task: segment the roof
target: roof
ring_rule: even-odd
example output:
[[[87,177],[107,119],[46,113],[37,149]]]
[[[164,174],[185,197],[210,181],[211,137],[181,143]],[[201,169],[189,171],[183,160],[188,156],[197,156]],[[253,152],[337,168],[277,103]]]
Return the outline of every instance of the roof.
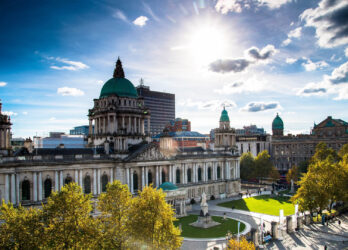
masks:
[[[192,131],[178,131],[174,132],[167,132],[167,134],[171,137],[175,138],[190,137],[207,138],[209,138],[209,136],[204,135],[198,132]],[[155,138],[159,138],[164,134],[162,133],[152,137]]]
[[[229,118],[227,110],[224,109],[226,108],[224,108],[221,114],[220,121],[221,122],[229,122],[230,121]]]
[[[284,125],[282,120],[279,116],[278,114],[277,114],[272,123],[272,130],[284,130]]]
[[[175,190],[179,188],[174,184],[170,182],[165,182],[163,183],[158,187],[164,191],[166,191]]]
[[[112,95],[116,95],[120,97],[128,97],[137,98],[138,96],[137,91],[134,86],[128,79],[124,78],[111,78],[104,84],[101,90],[100,97],[100,98],[105,97]]]

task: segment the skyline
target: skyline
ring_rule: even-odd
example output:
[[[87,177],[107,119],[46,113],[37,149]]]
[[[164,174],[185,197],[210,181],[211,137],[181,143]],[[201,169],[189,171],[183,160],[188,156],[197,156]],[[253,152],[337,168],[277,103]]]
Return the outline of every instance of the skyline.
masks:
[[[271,124],[277,112],[283,118],[286,133],[308,132],[313,123],[323,121],[328,115],[344,120],[348,119],[346,110],[348,95],[348,32],[346,32],[348,4],[343,1],[320,1],[262,0],[239,1],[235,0],[202,1],[156,1],[117,1],[77,1],[27,2],[23,1],[3,2],[0,11],[0,25],[3,35],[0,39],[3,45],[0,49],[0,89],[3,108],[11,117],[13,137],[23,137],[47,135],[50,131],[68,131],[75,126],[88,124],[87,112],[93,105],[93,99],[98,98],[102,85],[111,78],[117,56],[121,58],[126,76],[136,87],[141,77],[145,79],[145,84],[155,91],[167,91],[176,95],[176,117],[191,119],[192,130],[207,133],[213,128],[217,127],[223,103],[228,110],[232,127],[239,128],[253,123],[271,133]]]

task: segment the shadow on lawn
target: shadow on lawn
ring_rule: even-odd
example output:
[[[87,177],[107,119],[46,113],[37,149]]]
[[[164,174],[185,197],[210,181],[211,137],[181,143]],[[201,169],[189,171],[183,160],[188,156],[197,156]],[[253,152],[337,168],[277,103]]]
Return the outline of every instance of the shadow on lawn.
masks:
[[[262,200],[267,201],[272,200],[276,200],[280,203],[282,204],[283,203],[292,203],[289,201],[289,197],[279,196],[271,197],[268,195],[263,195],[259,196],[251,197],[257,200]]]

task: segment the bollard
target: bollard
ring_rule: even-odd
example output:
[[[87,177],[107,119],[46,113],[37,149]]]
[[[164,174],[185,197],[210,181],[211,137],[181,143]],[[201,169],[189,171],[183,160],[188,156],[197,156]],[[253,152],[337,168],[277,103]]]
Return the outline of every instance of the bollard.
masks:
[[[257,229],[253,228],[251,228],[251,239],[254,244],[254,245],[256,249],[259,245],[259,237]]]
[[[287,218],[286,216],[286,221],[287,225],[286,223],[287,229],[287,233],[292,233],[293,231],[293,227],[292,216],[288,216]]]
[[[279,232],[278,228],[279,226],[278,222],[273,221],[272,223],[271,221],[271,230],[273,239],[278,239],[279,237],[278,232]]]
[[[311,221],[311,215],[309,214],[305,214],[305,225],[308,225],[306,226],[310,225]]]
[[[303,216],[298,216],[297,219],[297,228],[298,230],[303,229]]]

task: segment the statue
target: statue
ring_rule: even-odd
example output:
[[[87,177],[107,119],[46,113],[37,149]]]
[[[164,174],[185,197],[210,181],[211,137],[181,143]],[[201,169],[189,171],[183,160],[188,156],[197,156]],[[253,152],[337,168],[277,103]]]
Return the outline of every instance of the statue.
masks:
[[[290,193],[294,193],[294,182],[291,178],[291,188]]]
[[[206,195],[204,191],[203,192],[201,198],[201,202],[200,207],[201,205],[201,211],[203,212],[203,216],[207,216],[208,214],[208,205],[206,199]]]
[[[201,196],[201,201],[200,205],[201,207],[200,214],[197,221],[190,224],[191,226],[203,228],[208,228],[219,225],[220,223],[213,220],[211,216],[209,215],[208,210],[208,205],[206,195],[204,191],[203,192]]]

